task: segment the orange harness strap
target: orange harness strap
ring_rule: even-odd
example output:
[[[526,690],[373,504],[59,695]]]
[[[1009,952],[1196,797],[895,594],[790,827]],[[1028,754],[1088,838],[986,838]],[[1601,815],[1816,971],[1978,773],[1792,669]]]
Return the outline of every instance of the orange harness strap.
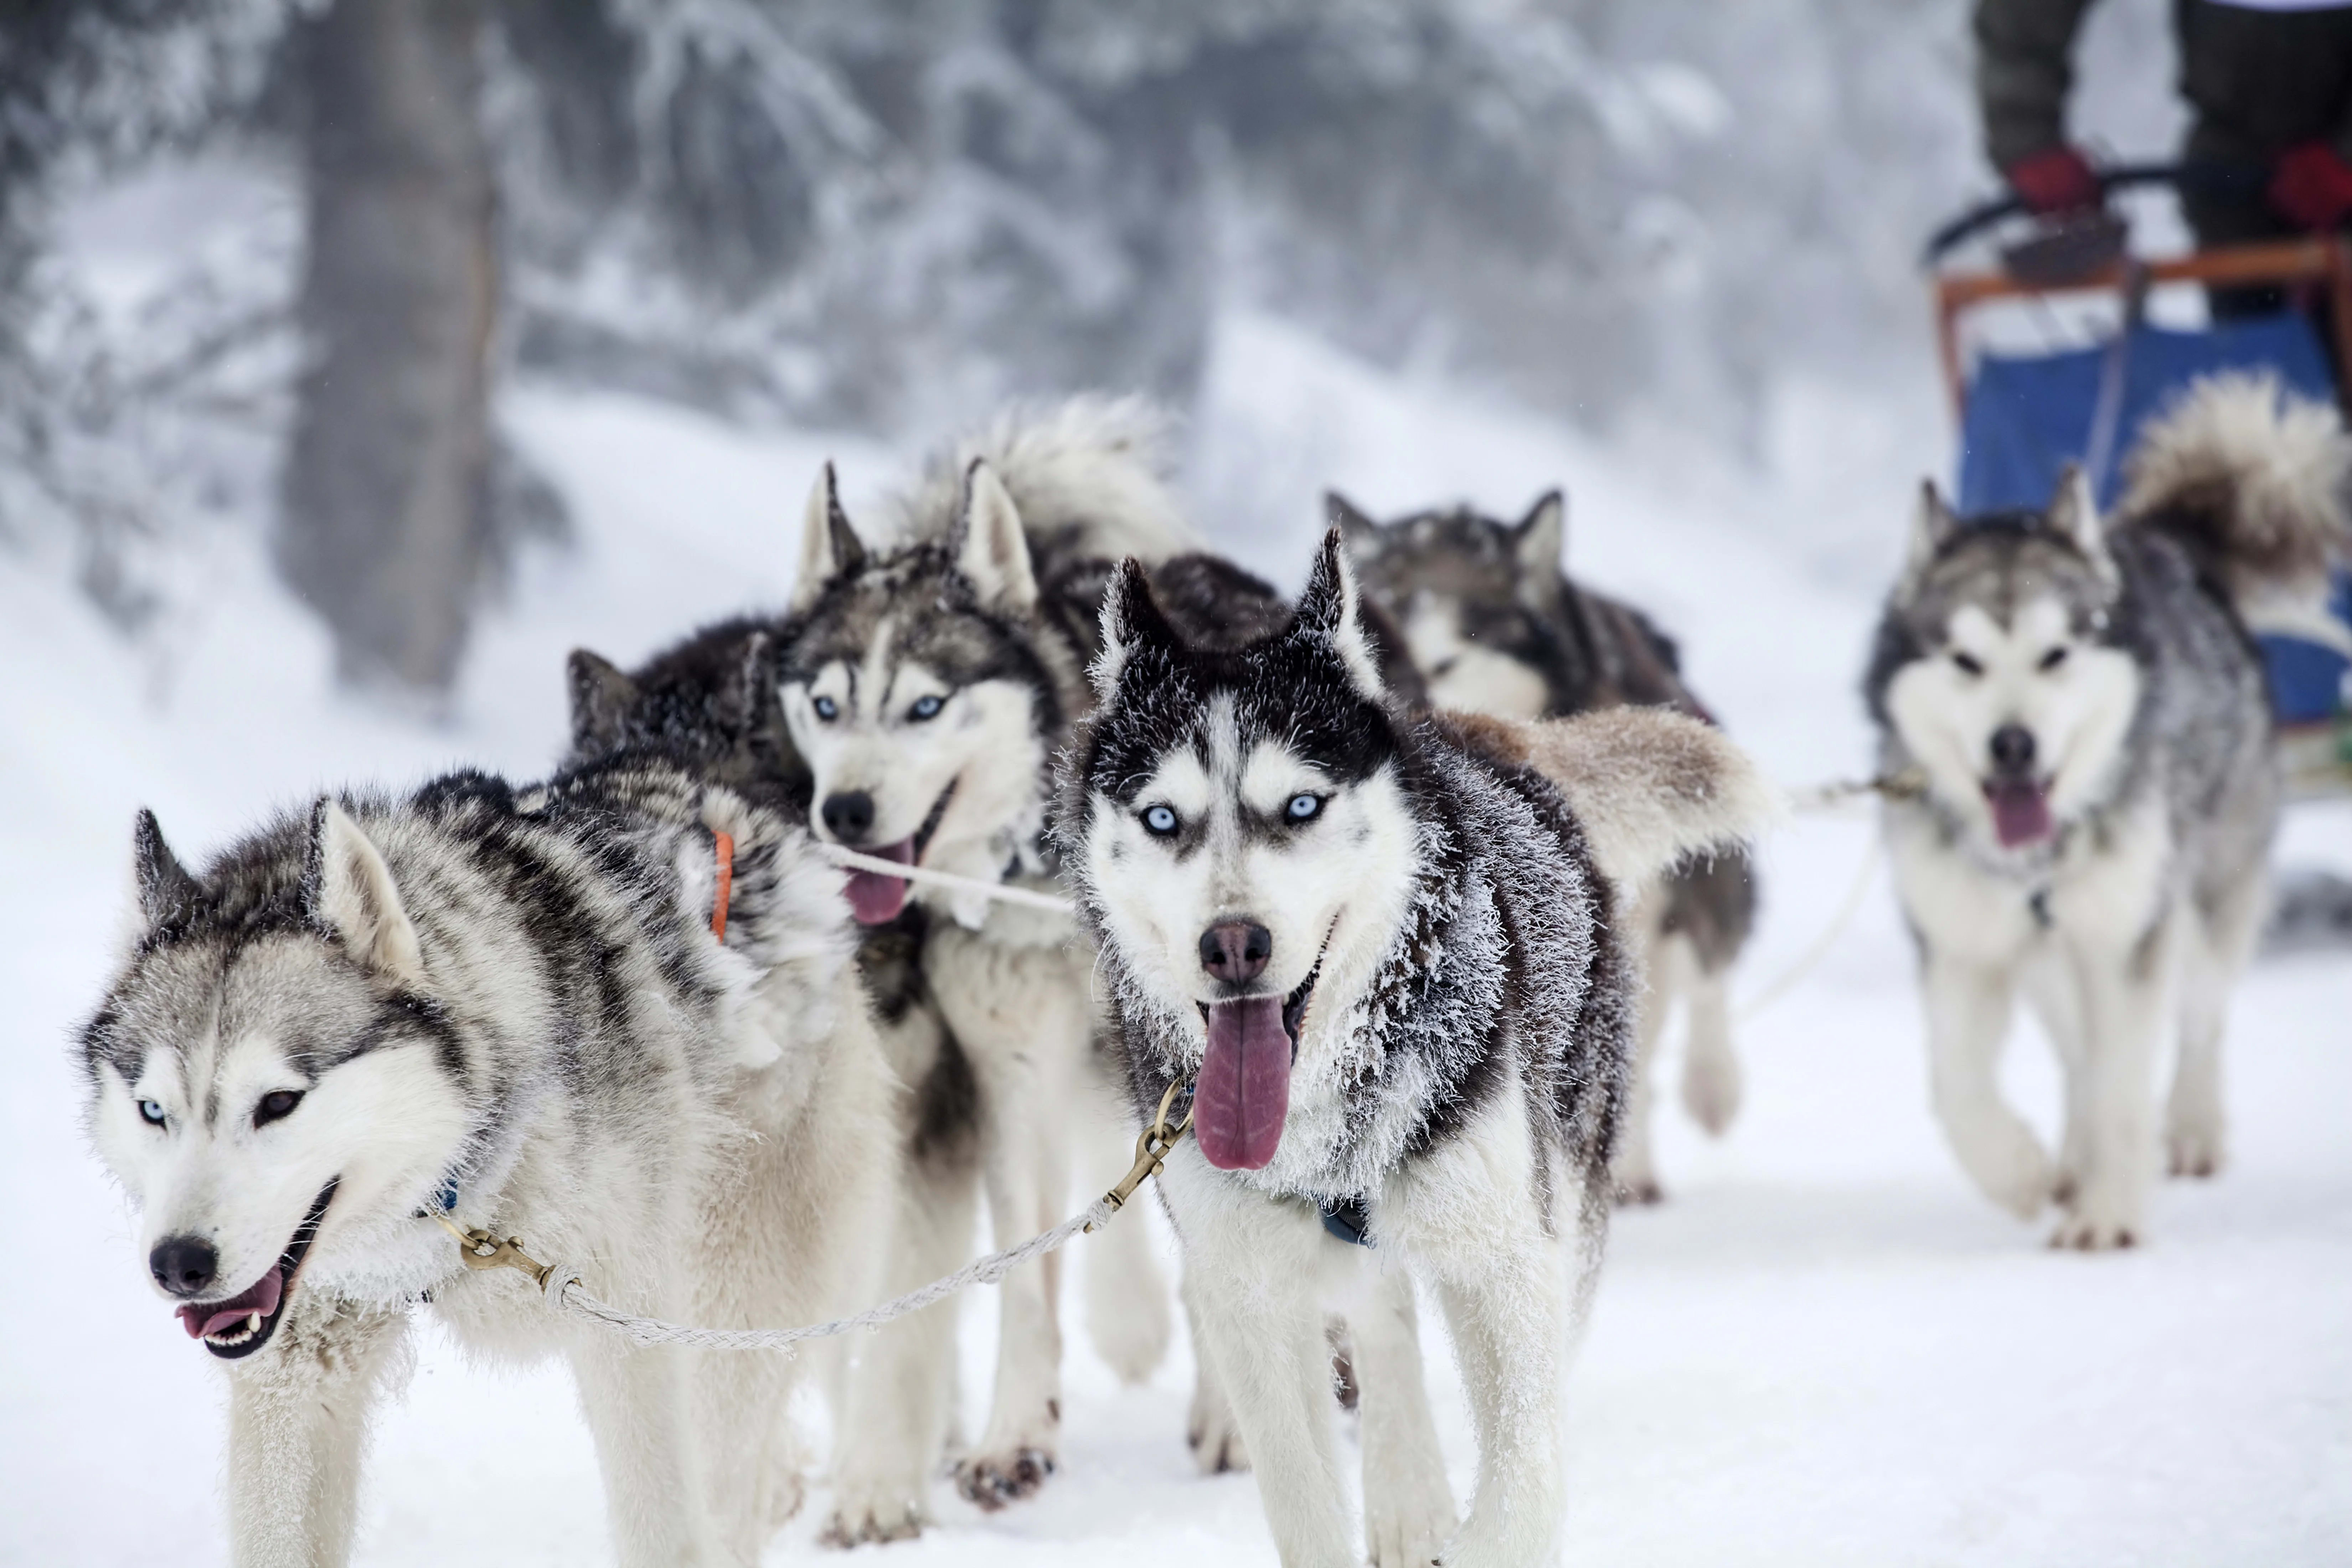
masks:
[[[714,830],[716,884],[711,925],[714,937],[724,942],[733,875],[734,841],[727,832]]]

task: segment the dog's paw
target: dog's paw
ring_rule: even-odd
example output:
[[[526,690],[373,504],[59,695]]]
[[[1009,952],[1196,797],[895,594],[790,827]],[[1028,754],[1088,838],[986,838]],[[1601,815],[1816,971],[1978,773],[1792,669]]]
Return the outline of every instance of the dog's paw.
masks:
[[[1251,1468],[1249,1458],[1228,1403],[1213,1379],[1202,1373],[1197,1382],[1187,1426],[1187,1441],[1203,1475],[1245,1472]]]
[[[2167,1130],[2166,1142],[2168,1173],[2175,1177],[2209,1178],[2221,1172],[2225,1159],[2224,1139],[2218,1121],[2195,1121],[2175,1117]]]
[[[1024,1446],[1006,1453],[983,1453],[968,1456],[958,1462],[953,1474],[959,1494],[985,1511],[993,1511],[1034,1495],[1058,1468],[1054,1455],[1042,1447]]]
[[[823,1545],[843,1549],[867,1543],[884,1543],[919,1538],[927,1521],[921,1504],[921,1488],[909,1492],[904,1488],[866,1487],[852,1482],[837,1489],[835,1510],[819,1536]]]
[[[1172,1336],[1172,1324],[1164,1288],[1120,1307],[1124,1310],[1092,1313],[1088,1321],[1089,1336],[1098,1354],[1126,1386],[1146,1384],[1165,1357]]]
[[[1722,1137],[1737,1116],[1742,1099],[1742,1079],[1738,1060],[1727,1050],[1694,1050],[1686,1058],[1680,1084],[1680,1096],[1686,1113],[1710,1136]]]
[[[2033,1219],[2052,1200],[2059,1186],[2059,1173],[2029,1127],[2012,1116],[1989,1125],[1974,1146],[1961,1148],[1964,1165],[1986,1196],[2021,1219]]]
[[[1366,1538],[1370,1568],[1431,1568],[1440,1563],[1444,1546],[1458,1524],[1449,1500],[1401,1495],[1419,1489],[1368,1488],[1366,1501]]]
[[[2126,1249],[2137,1246],[2140,1238],[2141,1227],[2137,1219],[2100,1205],[2085,1205],[2066,1214],[2052,1235],[2049,1245],[2054,1249],[2093,1252]]]

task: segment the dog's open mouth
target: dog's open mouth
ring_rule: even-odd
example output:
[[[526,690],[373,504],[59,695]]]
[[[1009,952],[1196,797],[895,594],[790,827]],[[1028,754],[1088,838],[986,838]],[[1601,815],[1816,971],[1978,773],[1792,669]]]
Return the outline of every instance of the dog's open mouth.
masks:
[[[1983,786],[1999,841],[2003,847],[2021,847],[2050,837],[2053,828],[2048,784],[2025,780],[1988,781]]]
[[[1209,1163],[1223,1170],[1256,1170],[1267,1165],[1277,1150],[1286,1117],[1289,1083],[1304,1015],[1323,960],[1318,952],[1317,963],[1298,986],[1286,996],[1251,996],[1201,1005],[1207,1029],[1207,1043],[1195,1087],[1192,1114],[1193,1132]]]
[[[254,1285],[232,1298],[215,1302],[185,1304],[177,1310],[189,1336],[202,1339],[207,1350],[222,1359],[238,1359],[259,1350],[274,1334],[297,1273],[336,1190],[340,1177],[327,1182],[279,1258]]]
[[[862,925],[881,925],[897,919],[905,905],[910,885],[908,879],[866,870],[851,870],[847,876],[846,891],[855,919]],[[940,794],[914,836],[887,846],[860,847],[860,853],[906,865],[919,864],[921,855],[940,826],[959,782],[953,779]]]

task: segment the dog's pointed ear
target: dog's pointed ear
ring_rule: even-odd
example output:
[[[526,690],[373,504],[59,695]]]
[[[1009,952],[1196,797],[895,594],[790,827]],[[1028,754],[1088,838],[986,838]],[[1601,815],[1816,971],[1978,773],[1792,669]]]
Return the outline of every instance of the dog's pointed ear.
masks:
[[[357,963],[395,983],[415,984],[425,978],[419,943],[384,857],[349,814],[332,799],[322,797],[314,808],[304,889],[306,911],[317,929],[340,940],[348,954]]]
[[[138,912],[146,926],[152,928],[191,905],[200,894],[200,885],[183,867],[164,840],[158,820],[152,810],[142,808],[134,821],[133,861]]]
[[[828,460],[812,489],[804,511],[800,563],[791,601],[792,611],[801,612],[813,604],[827,582],[838,575],[855,571],[864,564],[866,553],[840,503],[835,469]]]
[[[2074,545],[2099,572],[2101,577],[2112,580],[2116,574],[2105,541],[2105,531],[2089,479],[2079,465],[2069,464],[2061,475],[2045,515],[2049,529]]]
[[[1513,550],[1520,602],[1547,615],[1559,608],[1561,595],[1565,531],[1565,502],[1563,491],[1555,488],[1539,496],[1513,531]]]
[[[1379,657],[1365,626],[1360,592],[1339,529],[1332,528],[1325,535],[1293,618],[1292,634],[1324,643],[1346,671],[1350,685],[1368,701],[1385,702],[1388,695],[1380,673]]]
[[[572,743],[575,752],[602,752],[619,743],[627,715],[638,694],[635,681],[620,668],[590,649],[575,648],[567,659],[567,685],[570,700]]]
[[[983,459],[974,459],[966,471],[962,513],[950,542],[959,571],[975,588],[982,602],[1019,614],[1030,612],[1038,601],[1028,545],[1018,508],[993,468]]]
[[[1168,620],[1153,597],[1145,569],[1132,556],[1122,560],[1114,570],[1104,595],[1100,615],[1102,650],[1088,671],[1099,702],[1110,700],[1135,652],[1148,647],[1171,653],[1183,647],[1183,639]]]
[[[1382,542],[1383,530],[1380,522],[1336,490],[1326,490],[1324,497],[1324,507],[1327,527],[1339,529],[1351,551],[1362,555],[1376,552]]]
[[[1916,588],[1923,574],[1945,543],[1958,531],[1958,522],[1932,479],[1923,479],[1915,511],[1901,592],[1906,595]]]

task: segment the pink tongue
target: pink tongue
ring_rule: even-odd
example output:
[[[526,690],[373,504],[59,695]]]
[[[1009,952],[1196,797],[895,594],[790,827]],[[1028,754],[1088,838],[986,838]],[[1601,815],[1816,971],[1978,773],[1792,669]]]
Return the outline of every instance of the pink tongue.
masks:
[[[1997,837],[2003,847],[2013,847],[2033,843],[2051,835],[2052,820],[2045,789],[2031,784],[2011,784],[1988,786],[1987,793],[1993,815]]]
[[[1282,1025],[1280,998],[1266,997],[1214,1004],[1209,1007],[1207,1047],[1195,1087],[1192,1130],[1209,1163],[1220,1169],[1261,1169],[1274,1158],[1285,1125],[1293,1046]]]
[[[283,1269],[275,1264],[254,1286],[229,1300],[202,1306],[186,1304],[177,1310],[190,1337],[201,1337],[233,1328],[256,1313],[266,1317],[275,1312],[281,1302],[283,1288]]]
[[[909,885],[907,879],[863,870],[853,870],[848,874],[846,889],[855,919],[863,925],[884,924],[897,918],[904,907]],[[910,865],[914,857],[912,837],[889,846],[866,848],[860,851],[877,858]]]

